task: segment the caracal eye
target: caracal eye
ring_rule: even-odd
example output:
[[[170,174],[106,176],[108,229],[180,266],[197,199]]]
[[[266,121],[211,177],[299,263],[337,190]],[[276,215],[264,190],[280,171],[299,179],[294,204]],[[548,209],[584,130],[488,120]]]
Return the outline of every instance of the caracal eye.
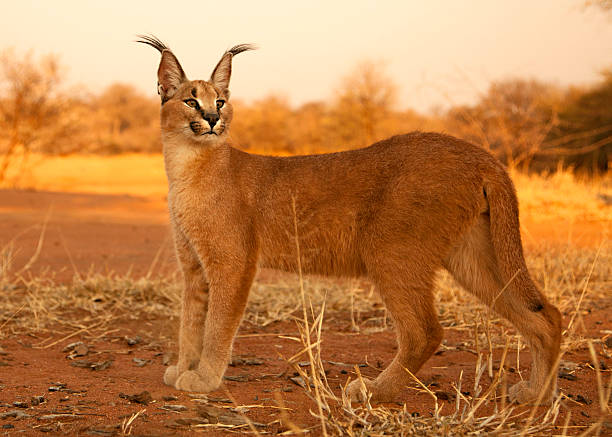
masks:
[[[225,101],[221,99],[220,99],[216,101],[216,105],[217,109],[221,109],[224,105]]]
[[[188,99],[184,101],[185,104],[190,107],[195,108],[197,109],[199,105],[198,106],[198,102],[194,99]]]

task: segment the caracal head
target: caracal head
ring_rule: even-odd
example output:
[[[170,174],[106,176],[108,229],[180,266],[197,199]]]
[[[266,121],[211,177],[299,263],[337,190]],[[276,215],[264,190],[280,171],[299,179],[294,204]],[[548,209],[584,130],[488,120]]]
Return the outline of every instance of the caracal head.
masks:
[[[226,139],[233,114],[233,109],[230,100],[229,82],[231,75],[232,57],[244,51],[256,49],[253,45],[245,44],[235,46],[225,52],[214,69],[209,80],[188,80],[177,58],[167,46],[154,36],[140,36],[138,42],[152,46],[161,53],[161,59],[157,74],[158,78],[158,93],[161,98],[161,122],[162,138],[189,144],[209,146],[222,142]]]

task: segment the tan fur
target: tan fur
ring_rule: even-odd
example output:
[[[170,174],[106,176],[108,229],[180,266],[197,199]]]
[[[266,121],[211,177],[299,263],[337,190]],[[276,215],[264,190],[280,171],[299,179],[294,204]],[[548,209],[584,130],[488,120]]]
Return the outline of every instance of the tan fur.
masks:
[[[394,361],[374,380],[366,383],[375,400],[391,400],[410,379],[404,367],[415,374],[437,348],[443,335],[433,303],[432,288],[436,271],[445,267],[464,287],[513,323],[527,340],[533,352],[533,369],[530,382],[514,385],[509,394],[518,402],[534,402],[542,392],[542,401],[549,401],[556,390],[556,374],[546,387],[547,376],[555,373],[560,344],[561,316],[533,284],[524,261],[519,229],[518,207],[513,185],[502,165],[483,149],[449,136],[432,133],[414,133],[393,137],[363,149],[331,154],[283,158],[247,154],[226,144],[233,111],[228,101],[218,112],[220,119],[213,129],[217,134],[202,135],[208,124],[200,113],[183,102],[196,96],[204,111],[214,111],[217,99],[229,99],[228,87],[232,56],[244,50],[226,52],[209,81],[174,80],[182,70],[167,48],[145,40],[163,53],[158,78],[162,96],[161,122],[165,161],[169,185],[168,204],[177,253],[185,279],[177,365],[168,368],[163,381],[181,390],[207,392],[218,388],[230,358],[233,339],[241,320],[254,275],[258,266],[296,271],[297,259],[293,235],[294,216],[291,202],[295,200],[303,272],[327,275],[367,277],[374,282],[395,323],[399,349]],[[360,385],[356,381],[347,388],[350,396],[359,397]],[[203,130],[190,128],[192,122],[204,124]]]

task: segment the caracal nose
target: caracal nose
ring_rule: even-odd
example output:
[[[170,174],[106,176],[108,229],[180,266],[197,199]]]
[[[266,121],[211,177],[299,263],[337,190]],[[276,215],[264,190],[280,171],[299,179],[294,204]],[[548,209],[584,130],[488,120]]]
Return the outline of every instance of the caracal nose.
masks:
[[[203,116],[204,120],[205,120],[209,123],[210,127],[211,131],[212,130],[218,121],[220,117],[219,118],[219,114],[215,113],[205,113]]]

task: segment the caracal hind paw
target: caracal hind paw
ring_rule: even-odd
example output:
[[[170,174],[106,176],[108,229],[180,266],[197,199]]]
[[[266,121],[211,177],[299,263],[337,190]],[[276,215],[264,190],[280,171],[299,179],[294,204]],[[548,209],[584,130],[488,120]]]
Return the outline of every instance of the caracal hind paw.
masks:
[[[189,370],[181,374],[176,382],[175,387],[179,390],[194,392],[207,393],[216,390],[220,385],[220,381],[201,375],[195,371]]]
[[[550,404],[551,400],[551,396],[549,395],[542,396],[538,403],[538,401],[540,394],[539,390],[533,389],[527,381],[521,381],[509,388],[508,394],[510,401],[519,404],[542,405]]]
[[[163,378],[164,383],[167,385],[174,387],[179,376],[178,371],[178,367],[177,365],[173,365],[168,367],[165,372]]]

